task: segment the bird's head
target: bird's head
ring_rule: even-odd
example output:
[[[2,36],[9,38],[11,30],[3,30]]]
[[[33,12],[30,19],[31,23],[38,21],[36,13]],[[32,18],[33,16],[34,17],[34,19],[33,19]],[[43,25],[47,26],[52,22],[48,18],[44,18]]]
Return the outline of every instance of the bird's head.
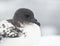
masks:
[[[14,15],[13,19],[17,24],[19,22],[23,24],[25,23],[29,24],[30,23],[34,23],[40,26],[40,23],[35,19],[34,14],[30,9],[25,8],[21,8],[17,10]],[[19,27],[19,24],[18,25]]]

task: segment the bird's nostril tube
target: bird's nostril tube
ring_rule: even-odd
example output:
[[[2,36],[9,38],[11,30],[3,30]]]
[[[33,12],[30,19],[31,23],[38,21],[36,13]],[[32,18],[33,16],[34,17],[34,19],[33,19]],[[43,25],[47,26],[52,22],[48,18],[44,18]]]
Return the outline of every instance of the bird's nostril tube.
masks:
[[[38,21],[35,19],[31,19],[32,22],[35,23]]]

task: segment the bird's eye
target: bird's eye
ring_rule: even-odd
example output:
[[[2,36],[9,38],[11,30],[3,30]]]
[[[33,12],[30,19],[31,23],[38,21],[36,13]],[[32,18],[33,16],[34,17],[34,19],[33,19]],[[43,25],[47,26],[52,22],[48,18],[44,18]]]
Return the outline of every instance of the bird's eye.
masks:
[[[29,15],[25,15],[26,19],[27,18],[31,17]]]

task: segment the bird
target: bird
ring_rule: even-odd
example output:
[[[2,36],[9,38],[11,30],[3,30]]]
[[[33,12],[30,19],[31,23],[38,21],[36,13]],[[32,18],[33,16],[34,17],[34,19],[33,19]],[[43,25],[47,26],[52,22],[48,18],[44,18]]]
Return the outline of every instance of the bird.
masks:
[[[16,11],[14,14],[13,18],[11,19],[6,20],[2,21],[1,20],[0,26],[1,24],[0,29],[1,27],[0,31],[1,29],[0,33],[1,31],[1,37],[4,38],[4,39],[0,41],[0,43],[1,41],[0,46],[18,46],[16,45],[21,46],[34,46],[34,45],[39,43],[41,36],[40,25],[41,25],[34,16],[34,13],[32,12],[33,11],[27,8],[21,8],[17,10]],[[2,35],[3,34],[5,35]],[[15,34],[16,34],[16,35],[15,36]]]

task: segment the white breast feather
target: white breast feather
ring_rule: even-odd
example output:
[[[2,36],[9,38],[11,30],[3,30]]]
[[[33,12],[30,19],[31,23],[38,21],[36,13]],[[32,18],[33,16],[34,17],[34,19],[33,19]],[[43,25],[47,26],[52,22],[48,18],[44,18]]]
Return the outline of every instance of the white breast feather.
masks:
[[[0,46],[32,46],[38,43],[39,43],[41,36],[40,27],[38,25],[34,24],[29,24],[31,25],[26,25],[24,28],[24,32],[26,32],[26,37],[24,37],[24,34],[22,37],[14,38],[8,38],[4,40],[2,40],[4,41],[0,43]]]

